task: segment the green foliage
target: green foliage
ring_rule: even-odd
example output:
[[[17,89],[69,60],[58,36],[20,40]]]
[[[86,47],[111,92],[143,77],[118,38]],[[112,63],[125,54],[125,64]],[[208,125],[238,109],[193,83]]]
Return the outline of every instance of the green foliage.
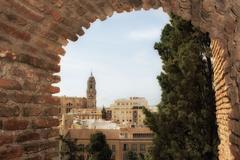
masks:
[[[139,159],[137,160],[153,160],[153,159],[150,153],[148,152],[147,152],[144,154],[140,153],[139,155]]]
[[[104,106],[101,112],[102,114],[102,119],[106,120],[107,118],[107,113],[105,108]]]
[[[215,101],[214,92],[212,86],[212,77],[211,54],[209,46],[210,42],[208,35],[201,32],[192,26],[190,22],[185,21],[175,16],[171,16],[171,24],[167,24],[163,30],[160,42],[155,44],[154,48],[158,51],[163,63],[163,72],[157,78],[162,89],[161,102],[158,106],[158,113],[150,113],[148,110],[144,109],[146,116],[145,124],[155,133],[153,153],[153,158],[156,160],[208,160],[217,159],[217,149],[218,139],[215,114]]]
[[[138,157],[136,153],[137,152],[129,151],[128,151],[127,155],[128,153],[127,160],[138,160]]]
[[[98,132],[96,133],[92,135],[91,135],[90,139],[90,143],[87,147],[87,150],[92,160],[109,160],[111,159],[112,151],[111,151],[109,146],[106,141],[106,138],[104,134],[100,132]]]
[[[77,145],[77,140],[72,140],[72,139],[61,136],[60,135],[60,140],[62,144],[61,147],[61,152],[60,150],[61,158],[61,159],[68,160],[79,160],[81,155],[84,151],[84,149],[81,145]]]

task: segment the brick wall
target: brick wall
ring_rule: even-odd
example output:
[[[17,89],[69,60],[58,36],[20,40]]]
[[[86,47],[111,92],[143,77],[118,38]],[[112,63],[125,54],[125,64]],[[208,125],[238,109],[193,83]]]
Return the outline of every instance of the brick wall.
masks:
[[[125,11],[129,12],[134,10],[156,8],[162,7],[164,11],[176,14],[187,20],[191,20],[193,25],[200,28],[204,32],[209,32],[210,36],[213,41],[212,45],[214,58],[214,82],[216,90],[217,104],[217,118],[221,143],[219,147],[220,159],[239,159],[240,133],[239,95],[240,49],[240,1],[236,0],[232,1],[228,0],[184,0],[100,0],[96,1],[76,0],[51,0],[47,1],[31,0],[2,0],[0,3],[0,159],[53,159],[57,157],[58,143],[56,139],[58,137],[57,120],[59,100],[51,95],[59,92],[59,88],[52,86],[60,81],[60,77],[56,75],[60,70],[60,56],[64,56],[65,52],[62,46],[67,45],[68,40],[76,41],[78,37],[84,34],[83,28],[89,28],[91,24],[97,19],[104,20],[113,14],[114,10],[118,13]]]

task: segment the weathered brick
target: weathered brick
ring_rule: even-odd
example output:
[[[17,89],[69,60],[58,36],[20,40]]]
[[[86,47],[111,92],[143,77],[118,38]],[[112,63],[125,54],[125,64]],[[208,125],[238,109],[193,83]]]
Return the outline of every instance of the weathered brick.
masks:
[[[59,121],[58,119],[50,118],[39,118],[32,121],[32,127],[36,129],[45,128],[55,127],[59,125]]]
[[[20,54],[22,55],[18,55],[16,59],[17,61],[31,65],[35,67],[47,70],[50,70],[56,72],[60,72],[60,66],[57,64],[52,63],[48,62],[46,62],[46,60],[35,57],[25,54]]]
[[[3,144],[8,144],[13,142],[13,136],[12,135],[2,134],[4,133],[0,134],[0,146],[5,145]]]
[[[6,89],[9,90],[21,90],[22,88],[20,84],[16,81],[14,80],[4,79],[0,79],[0,88]]]
[[[38,155],[30,158],[26,158],[26,160],[42,160],[42,157]]]
[[[58,116],[60,112],[60,108],[59,107],[55,107],[51,106],[52,107],[47,107],[44,111],[44,115],[49,116]]]
[[[23,110],[23,116],[27,117],[30,116],[39,116],[42,112],[43,109],[40,107],[34,106],[36,107],[24,107]]]
[[[60,55],[64,56],[66,51],[61,47],[60,47],[56,49],[55,52]]]
[[[28,95],[16,92],[17,93],[9,94],[8,97],[9,99],[15,102],[20,103],[30,103],[32,100],[32,95]]]
[[[54,157],[58,157],[59,153],[56,151],[52,151],[54,152],[50,152],[46,153],[45,158],[44,156],[44,160],[52,160],[56,158]]]
[[[14,119],[11,119],[3,121],[3,129],[8,130],[22,130],[26,129],[28,125],[28,121],[26,120]]]
[[[7,94],[0,91],[0,103],[6,103],[8,101],[7,96]]]
[[[31,81],[26,80],[23,84],[23,86],[24,90],[35,91],[37,88],[37,84],[36,83],[32,83]]]
[[[61,77],[57,75],[55,75],[47,77],[47,79],[48,81],[53,83],[57,83],[61,81]]]
[[[8,146],[7,148],[0,150],[0,159],[3,160],[8,160],[21,157],[21,156],[23,153],[23,152],[20,146]]]
[[[235,157],[231,157],[229,141],[229,132],[232,131],[236,134],[239,134],[239,108],[233,108],[232,103],[239,105],[239,100],[232,101],[239,98],[239,92],[235,89],[240,85],[234,86],[239,76],[239,71],[230,76],[227,81],[226,74],[234,69],[232,62],[225,59],[235,59],[234,54],[237,55],[240,49],[239,41],[234,39],[240,30],[240,24],[238,20],[240,13],[240,2],[237,0],[233,1],[225,0],[205,0],[201,1],[181,0],[125,0],[91,1],[89,6],[87,1],[82,0],[80,4],[78,1],[70,1],[54,0],[48,1],[26,0],[2,0],[0,3],[0,8],[3,9],[0,13],[0,32],[3,34],[0,36],[1,46],[8,50],[14,50],[16,54],[12,54],[0,55],[0,60],[10,64],[5,68],[4,74],[0,73],[0,77],[17,77],[21,85],[23,92],[16,91],[16,94],[10,91],[0,95],[0,103],[14,102],[21,103],[26,107],[25,103],[38,104],[43,104],[44,108],[37,104],[35,109],[26,108],[23,112],[23,116],[36,116],[43,115],[48,119],[52,119],[47,116],[52,116],[56,114],[56,108],[47,110],[48,105],[56,105],[59,103],[47,95],[59,92],[58,88],[46,88],[44,87],[59,82],[61,78],[49,76],[54,72],[59,72],[60,67],[57,65],[60,59],[57,54],[64,55],[65,52],[62,46],[66,44],[67,38],[77,40],[77,33],[82,35],[84,31],[75,28],[76,26],[89,28],[90,24],[98,18],[103,19],[114,12],[132,11],[135,8],[139,9],[143,7],[144,9],[154,8],[161,4],[164,10],[175,13],[186,19],[190,20],[196,27],[200,27],[205,32],[210,33],[211,39],[217,38],[222,48],[227,47],[223,54],[219,51],[213,54],[213,59],[216,63],[214,69],[216,89],[217,105],[217,114],[221,144],[219,154],[222,159],[236,159],[240,157],[239,150],[240,142],[234,140],[236,145],[232,147],[232,152]],[[24,154],[24,157],[19,158],[11,148],[4,152],[0,151],[0,159],[27,159],[27,156],[39,158],[31,153],[39,154],[42,150],[46,156],[42,155],[40,159],[51,159],[52,155],[47,152],[47,143],[39,145],[35,143],[32,147],[28,148],[30,155]],[[11,116],[7,108],[1,108],[0,113],[4,116]],[[37,127],[51,126],[50,122],[41,121]],[[20,68],[14,75],[5,69],[14,70],[18,67]],[[227,89],[230,92],[224,93],[221,91],[230,86],[234,87]],[[235,120],[234,123],[229,125],[229,118]],[[9,84],[7,90],[15,86]],[[40,134],[46,129],[38,129]],[[13,111],[12,117],[19,114]],[[45,135],[47,138],[52,135],[50,133]],[[39,69],[43,74],[38,74]],[[232,110],[232,115],[228,114]],[[110,7],[107,10],[105,6]],[[80,7],[84,3],[83,8]],[[234,96],[228,96],[233,94],[234,92]],[[220,61],[219,57],[223,58]],[[29,55],[22,55],[23,53]],[[30,80],[28,83],[26,79]],[[0,129],[2,128],[0,122]],[[228,64],[226,67],[225,62]],[[23,70],[23,72],[18,71]]]
[[[230,147],[231,151],[234,156],[235,158],[236,156],[236,160],[239,160],[240,155],[240,151],[239,147],[235,145],[231,145]]]
[[[36,22],[39,22],[43,20],[45,18],[39,13],[38,13],[35,11],[31,9],[25,5],[24,5],[18,1],[12,1],[14,0],[8,2],[11,3],[12,7],[14,7],[14,10],[19,14],[21,13],[22,14],[26,17]]]
[[[229,124],[232,131],[233,132],[238,135],[240,136],[240,122],[236,120],[230,120]]]
[[[20,110],[18,106],[14,104],[13,106],[9,105],[11,106],[3,106],[1,103],[0,106],[0,117],[7,117],[18,116],[20,114]]]
[[[20,31],[16,28],[12,26],[10,26],[1,22],[0,23],[0,31],[1,31],[8,34],[13,37],[17,39],[20,39],[25,41],[29,41],[31,39],[31,35],[29,33]]]
[[[58,35],[57,33],[61,33],[61,37],[62,36],[67,39],[70,39],[72,41],[77,41],[78,39],[78,38],[77,34],[72,32],[73,31],[68,31],[68,30],[59,25],[59,23],[52,23],[51,28],[50,26],[50,30]]]
[[[58,87],[53,86],[49,85],[51,86],[42,87],[41,92],[46,93],[48,93],[55,94],[60,92],[60,88]]]
[[[42,138],[47,139],[54,137],[58,137],[59,135],[59,129],[44,129],[46,130],[42,130],[40,133]]]
[[[48,92],[52,94],[55,94],[60,92],[60,88],[58,87],[53,86],[49,86],[47,89]]]
[[[26,154],[27,152],[27,154],[40,152],[40,151],[49,149],[50,148],[55,148],[58,144],[58,142],[54,141],[53,142],[47,141],[37,141],[39,142],[35,142],[24,144],[23,143],[23,148],[25,152]]]
[[[59,98],[50,96],[38,96],[34,97],[33,101],[38,104],[44,104],[59,105],[60,103],[60,102]]]
[[[27,131],[22,133],[18,135],[17,134],[16,141],[16,142],[21,143],[22,142],[35,140],[39,140],[40,139],[40,135],[38,133],[29,131]]]
[[[24,18],[20,17],[13,13],[7,12],[9,11],[3,10],[5,11],[2,11],[4,16],[4,20],[8,21],[9,22],[13,23],[19,26],[26,26],[27,24],[27,22]]]
[[[55,10],[52,10],[51,14],[54,20],[58,22],[61,22],[63,19],[60,13]]]

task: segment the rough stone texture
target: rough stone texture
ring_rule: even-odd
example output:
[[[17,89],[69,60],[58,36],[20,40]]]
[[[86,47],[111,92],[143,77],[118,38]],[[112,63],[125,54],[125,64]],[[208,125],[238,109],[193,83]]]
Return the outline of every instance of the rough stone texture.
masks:
[[[240,117],[239,93],[240,89],[240,4],[240,0],[51,0],[47,1],[31,0],[2,0],[0,3],[0,108],[0,124],[1,136],[6,136],[6,138],[0,138],[0,159],[54,159],[57,155],[57,135],[54,128],[59,123],[55,118],[57,113],[56,111],[60,101],[53,97],[52,94],[59,92],[59,88],[52,86],[60,81],[60,77],[55,75],[60,69],[60,56],[66,54],[62,46],[67,45],[68,40],[76,41],[78,37],[84,34],[83,28],[89,28],[91,23],[98,19],[104,20],[111,16],[114,12],[120,13],[124,11],[128,12],[141,9],[160,8],[169,13],[171,12],[182,17],[187,20],[191,20],[193,25],[200,28],[204,32],[209,32],[212,42],[214,61],[214,81],[216,93],[218,131],[221,142],[219,146],[219,159],[226,160],[235,159],[239,159],[240,151],[239,133]],[[29,139],[24,134],[30,134]],[[49,137],[47,131],[49,131]]]

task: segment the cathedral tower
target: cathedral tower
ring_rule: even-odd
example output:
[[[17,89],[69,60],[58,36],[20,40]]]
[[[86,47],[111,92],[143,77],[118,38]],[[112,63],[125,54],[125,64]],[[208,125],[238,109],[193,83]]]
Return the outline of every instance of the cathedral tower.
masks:
[[[88,80],[87,83],[87,108],[96,108],[96,82],[94,77],[92,73],[91,74],[91,75]]]

